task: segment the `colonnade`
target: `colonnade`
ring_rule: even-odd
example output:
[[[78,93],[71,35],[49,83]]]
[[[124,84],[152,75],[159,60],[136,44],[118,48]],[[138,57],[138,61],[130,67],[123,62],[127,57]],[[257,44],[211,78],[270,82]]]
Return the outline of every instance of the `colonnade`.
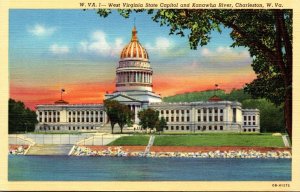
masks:
[[[152,72],[146,72],[134,71],[131,71],[127,72],[118,72],[117,75],[117,83],[133,82],[144,83],[152,83]]]

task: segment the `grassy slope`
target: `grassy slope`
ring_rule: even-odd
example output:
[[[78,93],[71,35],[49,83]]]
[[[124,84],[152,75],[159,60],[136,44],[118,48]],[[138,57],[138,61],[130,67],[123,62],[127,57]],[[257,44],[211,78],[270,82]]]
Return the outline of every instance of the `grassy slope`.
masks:
[[[284,147],[284,145],[281,137],[275,137],[270,134],[237,134],[223,133],[221,134],[215,133],[213,134],[189,135],[156,135],[154,143],[155,146],[250,146],[273,147]],[[119,146],[129,145],[132,146],[145,146],[148,144],[149,136],[139,135],[141,136],[129,136],[121,137],[108,145]]]
[[[126,146],[124,145],[131,146],[145,146],[147,145],[149,140],[149,136],[126,136],[122,137],[114,141],[107,145],[114,146]]]
[[[242,135],[236,134],[206,134],[204,135],[195,135],[161,136],[156,136],[154,143],[154,145],[159,146],[216,146],[251,146],[272,147],[284,147],[284,145],[281,137],[276,137],[269,135],[260,135],[240,134]]]

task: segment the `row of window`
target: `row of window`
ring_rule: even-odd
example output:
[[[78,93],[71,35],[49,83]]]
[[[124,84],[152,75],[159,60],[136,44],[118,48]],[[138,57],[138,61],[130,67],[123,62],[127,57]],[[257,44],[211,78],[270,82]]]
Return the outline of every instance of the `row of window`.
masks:
[[[76,126],[78,127],[74,126],[70,126],[69,125],[68,130],[81,130],[79,129],[84,130],[89,130],[89,129],[93,130],[95,128],[92,126]],[[45,127],[40,127],[39,129],[42,131],[50,130],[54,131],[56,130],[60,130],[60,127],[58,126],[49,126]]]
[[[249,116],[244,116],[244,121],[247,121],[247,117],[248,117],[248,120],[251,121],[251,117],[252,117],[252,120],[255,121],[256,120],[256,116]]]
[[[250,129],[243,129],[244,132],[256,132],[256,129],[254,128],[252,129],[248,128]]]
[[[163,114],[175,114],[173,113],[178,114],[183,114],[187,113],[188,114],[190,110],[160,110],[160,113]],[[212,113],[213,109],[214,111],[214,113],[218,113],[218,111],[221,113],[223,113],[223,109],[213,108],[203,108],[203,113],[207,113],[208,110],[208,113]],[[196,111],[199,113],[201,113],[201,110],[199,109]]]
[[[45,116],[44,121],[42,121],[42,119],[40,116],[39,121],[40,122],[44,122],[48,123],[47,122],[51,123],[54,122],[52,123],[60,122],[60,118],[59,117],[55,118],[46,118]]]
[[[203,119],[201,119],[201,116],[198,116],[198,122],[201,122],[201,120],[205,122],[219,121],[223,122],[223,116],[220,116],[218,119],[218,116],[214,116],[214,118],[211,116],[210,115],[207,119],[207,116],[203,116]],[[188,122],[190,121],[190,117],[189,116],[185,117],[182,116],[181,118],[177,117],[165,117],[166,121],[167,122],[184,122],[186,120]]]
[[[254,122],[250,123],[252,122],[248,122],[248,125],[256,125],[256,124],[255,120]],[[244,122],[244,125],[247,125],[247,122]]]
[[[73,115],[77,115],[75,114],[80,115],[81,114],[82,115],[86,114],[87,115],[92,114],[90,115],[95,115],[93,114],[98,115],[99,113],[99,111],[70,111],[68,112],[69,116]],[[100,111],[100,115],[104,114],[103,113],[103,111]]]
[[[224,130],[223,126],[198,126],[197,125],[196,130],[201,131],[207,131],[205,130],[213,131],[211,130],[217,131],[221,130],[222,131]],[[190,127],[188,126],[168,126],[164,129],[167,130],[175,130],[179,131],[179,130],[183,131],[185,130],[189,131],[190,129]]]
[[[97,122],[95,123],[99,122],[103,122],[103,117],[97,118],[87,118],[89,117],[85,118],[84,117],[80,118],[70,118],[69,116],[68,122],[72,123],[83,122]]]
[[[58,111],[44,111],[44,116],[45,115],[52,115],[52,113],[55,117],[56,115],[59,116],[60,114],[60,112]],[[43,112],[39,112],[39,114],[41,117]]]

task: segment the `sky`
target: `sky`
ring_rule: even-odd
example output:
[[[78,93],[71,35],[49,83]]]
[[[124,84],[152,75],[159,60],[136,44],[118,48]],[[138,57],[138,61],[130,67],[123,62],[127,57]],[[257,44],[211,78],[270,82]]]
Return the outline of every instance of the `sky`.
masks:
[[[120,52],[131,39],[131,31],[134,25],[134,17],[140,43],[147,49],[150,59],[150,64],[154,71],[153,80],[153,91],[164,97],[181,93],[213,89],[216,83],[220,88],[226,91],[241,88],[247,83],[251,82],[256,76],[251,67],[252,60],[247,49],[243,47],[231,48],[230,46],[233,42],[230,37],[230,29],[224,27],[221,34],[213,31],[211,35],[211,40],[208,45],[200,47],[196,50],[190,49],[187,35],[183,37],[169,34],[169,29],[166,25],[162,27],[157,23],[152,21],[151,16],[144,13],[133,14],[130,18],[126,19],[114,12],[105,19],[97,15],[95,10],[25,10],[11,9],[9,13],[9,64],[10,98],[23,101],[27,107],[34,109],[37,104],[50,104],[60,99],[60,91],[63,87],[66,91],[63,95],[63,99],[71,103],[102,103],[105,93],[115,91],[115,70],[119,60]]]

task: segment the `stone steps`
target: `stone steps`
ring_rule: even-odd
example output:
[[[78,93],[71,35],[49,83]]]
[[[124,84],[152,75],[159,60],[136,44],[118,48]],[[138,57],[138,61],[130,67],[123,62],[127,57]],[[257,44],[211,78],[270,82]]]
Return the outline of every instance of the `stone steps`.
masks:
[[[31,146],[31,147],[27,153],[26,155],[68,155],[68,154],[71,149],[73,145],[65,144],[66,145],[58,144],[37,144],[33,146]]]

